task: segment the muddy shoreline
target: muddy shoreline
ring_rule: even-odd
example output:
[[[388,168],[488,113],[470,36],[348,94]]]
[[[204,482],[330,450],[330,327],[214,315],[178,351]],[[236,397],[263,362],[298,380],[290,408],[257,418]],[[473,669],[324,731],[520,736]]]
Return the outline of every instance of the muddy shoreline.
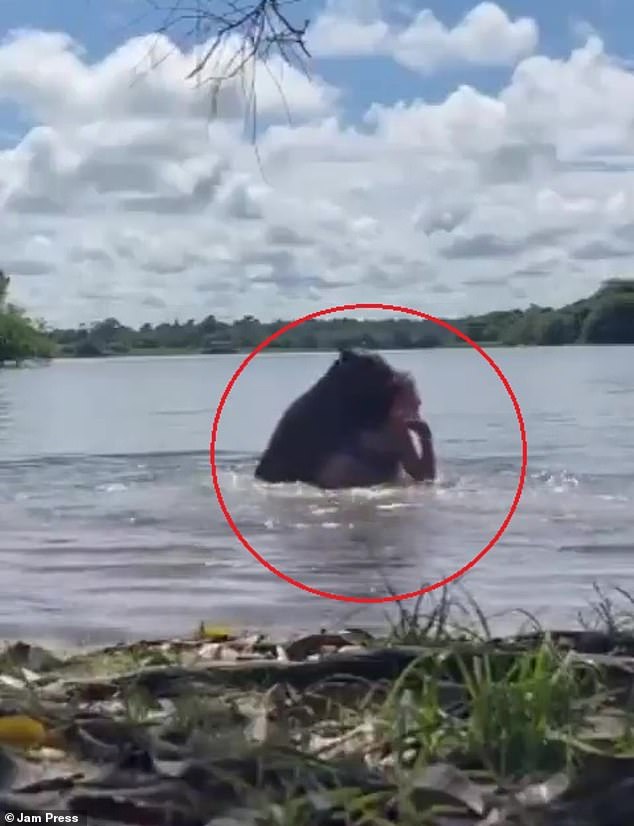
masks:
[[[234,826],[238,824],[437,824],[447,826],[533,823],[548,826],[623,826],[634,823],[634,602],[621,611],[608,600],[595,607],[596,627],[566,631],[529,630],[507,638],[492,637],[479,610],[471,626],[451,620],[451,607],[444,598],[429,612],[400,610],[400,618],[379,637],[361,629],[308,634],[287,640],[202,625],[189,638],[141,641],[62,654],[23,642],[8,644],[0,655],[0,812],[37,814],[48,810],[85,816],[93,823],[157,824]]]

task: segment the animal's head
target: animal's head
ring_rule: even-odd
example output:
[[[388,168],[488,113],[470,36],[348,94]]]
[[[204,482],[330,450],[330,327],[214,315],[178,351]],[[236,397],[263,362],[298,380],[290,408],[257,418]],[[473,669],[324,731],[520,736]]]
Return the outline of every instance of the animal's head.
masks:
[[[370,427],[379,425],[385,420],[398,389],[398,373],[379,355],[347,349],[341,349],[337,358],[326,375],[329,386],[338,394],[350,425],[362,427]]]

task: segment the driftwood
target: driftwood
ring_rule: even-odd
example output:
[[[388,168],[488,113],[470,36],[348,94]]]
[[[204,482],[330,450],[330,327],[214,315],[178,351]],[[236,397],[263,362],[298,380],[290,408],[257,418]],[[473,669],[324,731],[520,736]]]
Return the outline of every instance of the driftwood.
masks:
[[[478,645],[463,643],[441,649],[437,646],[404,646],[336,653],[317,661],[299,662],[261,661],[241,663],[214,664],[194,669],[171,667],[148,668],[140,672],[121,675],[103,686],[109,686],[114,691],[134,686],[146,689],[149,693],[167,697],[176,696],[191,686],[245,688],[256,686],[263,688],[282,682],[297,689],[304,689],[321,681],[343,677],[354,678],[371,682],[381,680],[394,680],[409,666],[417,660],[423,662],[438,656],[441,651],[446,661],[445,666],[450,671],[459,658],[468,667],[474,658],[487,656],[501,667],[512,665],[518,654],[517,647],[495,648],[494,643]],[[634,658],[624,658],[607,654],[582,654],[574,652],[571,657],[581,663],[600,668],[615,682],[629,681],[634,673]]]

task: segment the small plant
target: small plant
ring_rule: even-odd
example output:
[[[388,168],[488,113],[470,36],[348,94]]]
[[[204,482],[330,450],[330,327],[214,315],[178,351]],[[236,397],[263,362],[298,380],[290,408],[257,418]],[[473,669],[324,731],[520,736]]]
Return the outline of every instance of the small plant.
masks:
[[[434,605],[429,613],[423,613],[423,602],[426,596],[429,601],[434,597],[423,594],[418,596],[411,610],[399,601],[394,602],[399,617],[395,622],[388,617],[389,630],[388,639],[389,643],[404,645],[415,645],[428,644],[442,640],[448,640],[451,636],[449,622],[452,606],[447,589],[443,589],[438,603]]]
[[[516,655],[508,668],[501,667],[493,655],[475,656],[468,665],[463,659],[459,662],[468,699],[469,713],[465,734],[467,751],[479,757],[485,767],[502,777],[554,771],[571,767],[573,755],[569,742],[579,730],[590,710],[585,701],[600,689],[597,669],[573,659],[570,653],[559,653],[547,638],[537,649]]]
[[[149,719],[152,710],[156,705],[151,696],[148,692],[135,686],[130,688],[127,692],[123,693],[121,698],[126,718],[131,722],[140,724],[144,723]]]
[[[455,745],[458,731],[457,721],[451,713],[451,707],[461,692],[458,686],[449,686],[444,678],[448,652],[421,657],[409,666],[396,682],[384,706],[382,720],[384,735],[395,758],[396,766],[413,767],[427,764],[446,755]],[[452,689],[451,696],[447,697],[447,692]]]
[[[621,587],[615,586],[614,591],[626,601],[628,607],[626,611],[616,607],[613,599],[603,593],[598,584],[594,583],[593,588],[597,596],[597,601],[590,603],[591,615],[593,621],[587,618],[580,611],[578,617],[581,626],[589,630],[600,630],[616,641],[621,635],[634,635],[634,597]]]

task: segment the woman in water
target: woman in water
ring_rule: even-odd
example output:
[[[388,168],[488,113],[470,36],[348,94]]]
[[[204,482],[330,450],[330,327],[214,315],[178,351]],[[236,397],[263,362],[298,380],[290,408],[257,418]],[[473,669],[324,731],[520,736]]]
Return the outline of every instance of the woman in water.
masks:
[[[364,487],[400,481],[403,470],[414,482],[434,481],[436,474],[436,464],[431,431],[428,424],[419,417],[420,402],[414,382],[408,374],[400,374],[394,398],[387,418],[383,425],[376,429],[359,433],[351,444],[328,459],[321,469],[319,483],[324,488]],[[412,441],[412,433],[416,434],[420,443],[420,454]]]

